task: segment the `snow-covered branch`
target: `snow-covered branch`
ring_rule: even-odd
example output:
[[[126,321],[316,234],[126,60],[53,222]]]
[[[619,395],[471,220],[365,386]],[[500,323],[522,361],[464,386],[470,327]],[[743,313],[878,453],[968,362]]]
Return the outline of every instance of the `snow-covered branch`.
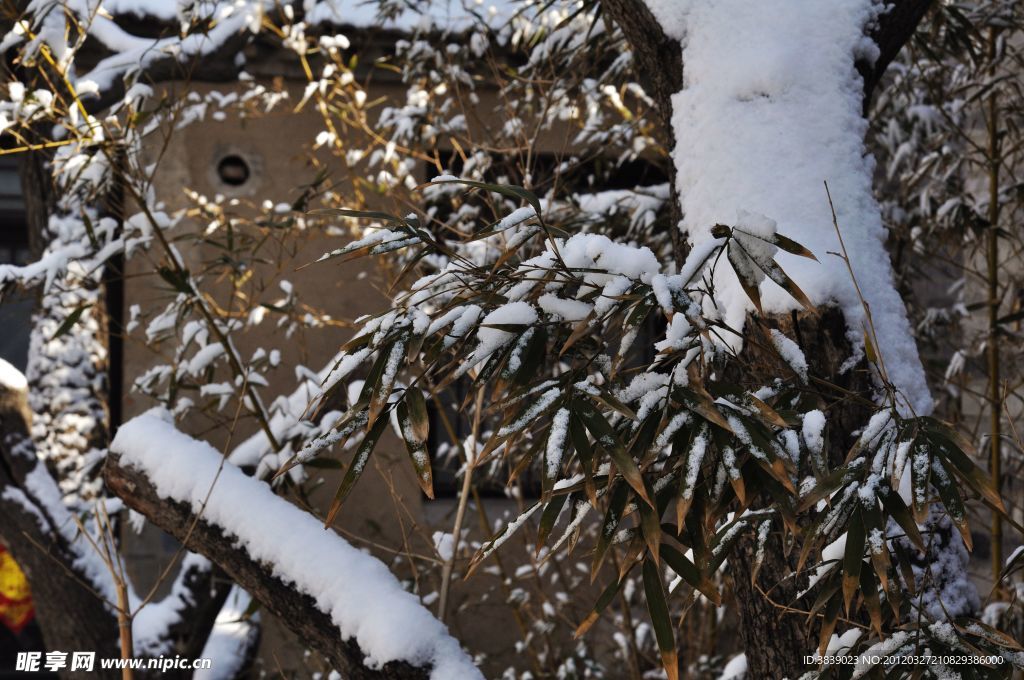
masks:
[[[166,411],[152,410],[121,426],[103,472],[107,485],[129,505],[195,551],[208,557],[312,646],[327,656],[338,670],[350,678],[423,678],[456,680],[482,677],[458,643],[412,594],[406,592],[381,562],[349,545],[342,538],[326,532],[317,520],[274,494],[268,485],[253,479],[223,459],[215,449],[176,430]]]

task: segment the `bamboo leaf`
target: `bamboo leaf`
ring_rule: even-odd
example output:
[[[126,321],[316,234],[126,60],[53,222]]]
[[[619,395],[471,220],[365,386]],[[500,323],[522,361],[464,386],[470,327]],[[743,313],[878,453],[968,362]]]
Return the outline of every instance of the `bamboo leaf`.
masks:
[[[698,569],[694,563],[680,551],[671,545],[662,543],[661,554],[669,568],[691,586],[699,591],[717,606],[721,604],[721,594],[710,579]]]
[[[651,619],[664,668],[669,680],[678,680],[678,659],[676,648],[674,630],[669,611],[664,587],[659,570],[655,563],[650,560],[645,560],[642,570],[645,594]]]
[[[83,314],[91,305],[90,303],[82,303],[77,306],[64,320],[49,340],[54,340],[68,333],[72,328],[81,318]]]
[[[611,582],[604,590],[599,597],[594,607],[581,624],[579,625],[574,633],[574,639],[577,639],[586,633],[598,619],[602,613],[612,601],[624,583],[626,579],[618,579]]]
[[[471,187],[482,189],[510,197],[526,201],[534,210],[539,219],[541,216],[541,205],[536,195],[532,192],[522,187],[511,185],[501,185],[462,179],[456,179],[437,180],[421,185],[417,188],[422,188],[428,186],[442,184],[460,184]]]
[[[397,412],[399,427],[409,455],[417,476],[417,481],[423,491],[430,499],[434,498],[431,461],[427,449],[426,444],[429,431],[429,420],[427,414],[426,404],[421,392],[416,386],[406,390],[405,399],[398,405]]]
[[[843,563],[843,594],[844,608],[848,615],[851,601],[859,586],[866,538],[863,517],[858,508],[853,514],[847,529],[847,533]]]
[[[359,447],[340,484],[327,514],[325,522],[325,528],[331,526],[342,504],[347,497],[355,483],[364,472],[369,458],[388,423],[389,419],[385,417],[377,419],[370,428]]]
[[[653,503],[648,494],[641,474],[635,462],[626,450],[621,441],[603,415],[586,402],[579,412],[580,417],[584,425],[599,445],[607,451],[619,472],[626,481],[647,504],[653,507]]]
[[[645,504],[639,504],[639,510],[641,521],[640,526],[645,541],[650,551],[655,564],[660,564],[660,556],[661,530],[660,515],[657,508],[653,506]]]
[[[591,583],[595,580],[616,532],[623,515],[629,496],[629,488],[626,484],[617,483],[612,491],[595,549],[591,572]]]

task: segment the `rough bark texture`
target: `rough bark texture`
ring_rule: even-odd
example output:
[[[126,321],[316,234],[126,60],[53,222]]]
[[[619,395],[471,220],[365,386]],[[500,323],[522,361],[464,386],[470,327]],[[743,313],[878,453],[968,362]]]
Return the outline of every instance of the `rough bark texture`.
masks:
[[[935,4],[935,0],[897,0],[889,3],[891,8],[879,21],[870,34],[879,49],[878,57],[874,61],[860,60],[856,65],[864,80],[864,110],[866,114],[875,88],[879,83],[886,69],[910,38],[929,9]]]
[[[253,560],[217,527],[195,517],[190,507],[160,497],[150,481],[139,471],[121,464],[118,456],[111,454],[105,463],[104,477],[108,487],[130,507],[179,540],[189,549],[207,557],[311,647],[325,655],[346,680],[428,680],[429,669],[415,667],[405,663],[391,662],[378,669],[368,668],[364,663],[364,655],[354,640],[342,640],[336,626],[327,614],[318,609],[312,598],[299,592],[276,576],[266,567]]]
[[[622,31],[632,48],[635,72],[645,92],[654,100],[660,124],[663,130],[667,149],[674,149],[675,142],[671,117],[672,113],[671,97],[681,89],[683,78],[682,50],[678,42],[666,35],[650,10],[642,0],[602,0],[602,10]],[[677,227],[682,219],[681,204],[677,191],[676,175],[677,171],[674,163],[668,162],[670,194],[669,213],[671,229],[670,236],[675,257],[681,263],[685,257],[685,244]]]
[[[97,656],[118,657],[116,642],[117,621],[105,605],[86,585],[88,578],[73,566],[73,552],[57,530],[45,508],[26,487],[25,478],[38,465],[29,433],[31,417],[25,392],[0,387],[0,487],[5,491],[0,497],[0,536],[31,582],[33,598],[38,620],[48,649],[65,651],[78,650],[97,651]],[[77,673],[66,677],[119,678],[121,672],[100,670],[93,673]]]
[[[813,385],[829,412],[831,440],[827,452],[832,461],[842,460],[852,432],[866,421],[870,382],[864,372],[839,373],[838,369],[850,354],[844,320],[837,310],[829,309],[816,316],[804,313],[748,323],[743,361],[745,376],[763,386],[776,376],[792,375],[792,371],[779,362],[766,335],[766,327],[776,327],[799,343],[810,363],[811,374],[824,380]],[[802,656],[814,648],[814,627],[806,627],[803,616],[785,612],[780,606],[794,606],[799,584],[792,578],[795,556],[786,556],[779,534],[769,539],[756,587],[751,582],[751,567],[757,543],[752,537],[739,542],[737,558],[731,560],[740,625],[751,677],[759,679],[800,676]],[[660,120],[665,125],[668,148],[673,148],[671,96],[682,88],[684,67],[680,44],[666,35],[643,0],[602,0],[603,11],[620,27],[632,48],[637,77],[658,106]],[[912,35],[934,0],[894,0],[869,33],[880,49],[876,60],[856,63],[864,81],[865,108],[885,69]],[[673,224],[681,216],[674,169],[672,175]]]
[[[824,454],[831,465],[840,464],[853,442],[852,433],[866,422],[871,412],[871,378],[864,364],[843,373],[840,369],[853,351],[846,338],[846,326],[840,309],[829,306],[817,316],[797,312],[763,319],[752,318],[748,324],[740,365],[731,367],[736,379],[754,388],[769,383],[776,377],[797,379],[793,371],[779,358],[770,338],[770,329],[777,329],[798,343],[808,361],[810,374],[816,378],[807,388],[815,397],[818,405],[829,417],[828,437]],[[797,549],[785,553],[780,533],[775,532],[765,546],[765,554],[756,583],[751,580],[757,545],[756,537],[747,536],[738,541],[734,558],[730,558],[734,592],[740,613],[740,629],[752,678],[797,678],[803,673],[802,657],[817,647],[818,625],[807,625],[805,614],[785,611],[784,607],[807,610],[807,604],[796,597],[807,586],[806,575],[795,576]],[[771,498],[755,500],[755,506],[771,503]]]

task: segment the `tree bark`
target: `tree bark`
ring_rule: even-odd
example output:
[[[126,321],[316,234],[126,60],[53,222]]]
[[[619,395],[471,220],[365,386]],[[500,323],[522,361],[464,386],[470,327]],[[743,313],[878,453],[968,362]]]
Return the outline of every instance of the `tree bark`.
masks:
[[[427,680],[430,670],[401,662],[391,662],[378,669],[369,668],[365,663],[365,657],[355,640],[343,640],[329,615],[320,610],[312,598],[299,592],[276,576],[265,566],[253,560],[217,527],[195,517],[190,506],[161,498],[152,484],[140,471],[121,465],[119,456],[110,453],[106,461],[103,474],[108,487],[130,507],[179,540],[190,550],[203,555],[215,563],[239,585],[290,628],[301,640],[327,657],[337,671],[348,680]]]
[[[44,503],[37,499],[26,481],[27,475],[45,472],[36,458],[29,432],[31,419],[26,392],[0,385],[0,487],[5,491],[0,496],[0,531],[2,539],[30,580],[37,617],[48,649],[64,651],[95,651],[97,656],[113,657],[118,655],[116,640],[117,623],[113,614],[93,591],[87,574],[76,567],[74,552],[58,530]],[[117,679],[120,671],[105,671],[97,667],[96,674],[77,673],[66,677],[95,677]]]
[[[728,369],[736,380],[755,390],[777,378],[797,380],[793,370],[780,359],[770,336],[770,330],[775,328],[798,343],[808,362],[808,373],[814,381],[805,387],[829,418],[824,456],[831,467],[841,463],[853,442],[853,432],[867,421],[872,411],[871,393],[872,379],[865,363],[843,372],[842,367],[853,351],[846,337],[846,325],[841,311],[835,307],[826,307],[816,316],[804,313],[749,319],[745,334],[744,349],[737,363]],[[761,569],[755,582],[752,571],[758,546],[756,537],[747,534],[738,541],[734,555],[729,561],[735,597],[739,611],[740,629],[751,678],[797,678],[805,669],[801,658],[817,648],[819,627],[806,621],[805,615],[784,608],[807,609],[797,596],[807,587],[806,576],[797,574],[797,550],[786,552],[780,532],[774,530],[765,546]],[[771,498],[755,500],[755,506],[771,504]],[[799,477],[812,473],[808,469],[800,471]]]

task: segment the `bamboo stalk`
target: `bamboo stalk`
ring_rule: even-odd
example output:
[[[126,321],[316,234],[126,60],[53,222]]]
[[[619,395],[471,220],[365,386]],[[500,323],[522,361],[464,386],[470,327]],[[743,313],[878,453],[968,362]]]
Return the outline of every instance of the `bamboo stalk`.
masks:
[[[987,124],[989,177],[989,192],[987,248],[987,294],[988,334],[986,346],[990,410],[989,471],[998,492],[1001,488],[1002,467],[1001,444],[1001,407],[999,337],[999,288],[998,225],[1000,209],[999,198],[1000,164],[1001,160],[998,131],[998,88],[993,88],[988,98]],[[1003,535],[1002,518],[998,512],[993,511],[991,524],[992,568],[993,579],[997,582],[1003,566]],[[987,47],[993,76],[995,69],[997,29],[990,29]]]

